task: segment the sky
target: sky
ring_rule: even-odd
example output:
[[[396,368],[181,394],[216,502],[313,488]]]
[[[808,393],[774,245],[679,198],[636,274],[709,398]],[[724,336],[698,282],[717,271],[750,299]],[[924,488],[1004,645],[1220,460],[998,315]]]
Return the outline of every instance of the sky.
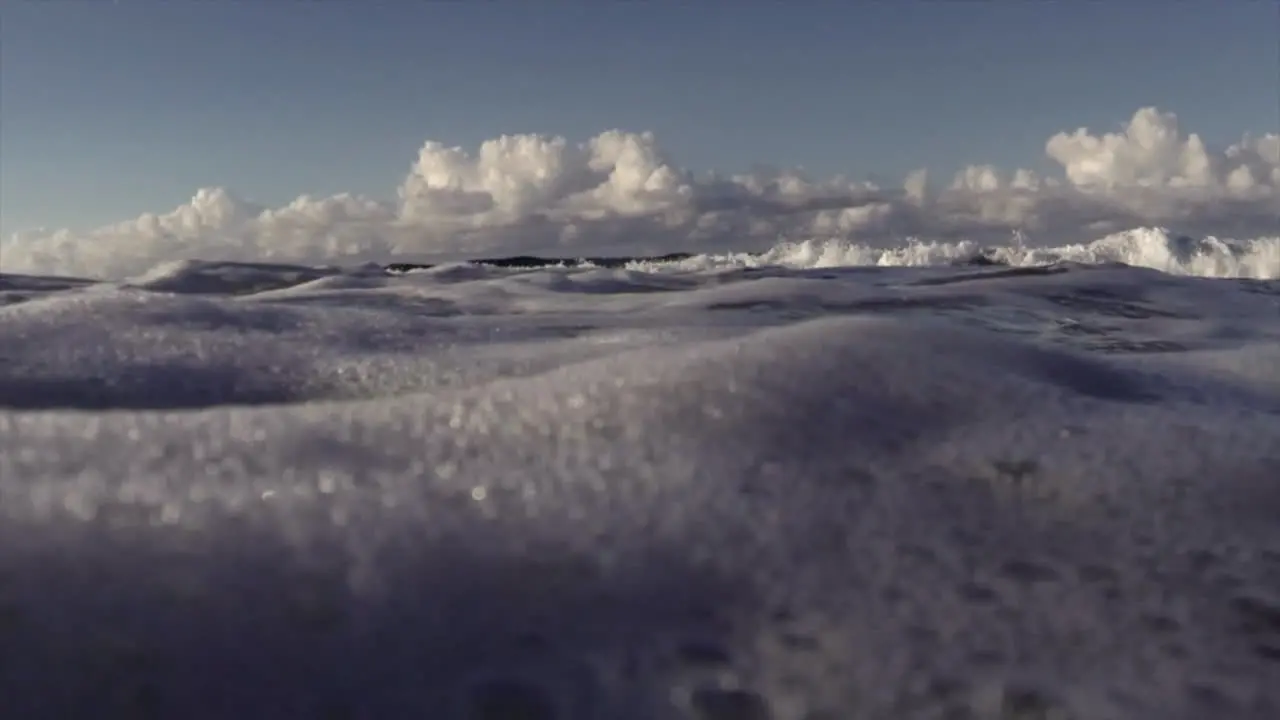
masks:
[[[814,179],[837,175],[895,185],[921,167],[935,184],[973,165],[1062,176],[1065,166],[1046,152],[1049,138],[1084,127],[1094,136],[1122,131],[1141,108],[1176,114],[1178,133],[1195,132],[1214,153],[1252,134],[1280,132],[1280,20],[1273,2],[945,3],[613,3],[414,2],[169,3],[122,0],[118,2],[1,3],[0,14],[0,233],[58,228],[80,233],[188,204],[201,188],[224,188],[256,209],[284,207],[302,194],[320,198],[343,192],[395,202],[429,140],[475,153],[483,142],[505,134],[536,133],[583,143],[610,129],[653,134],[653,144],[682,171],[741,173],[762,167],[802,168]]]

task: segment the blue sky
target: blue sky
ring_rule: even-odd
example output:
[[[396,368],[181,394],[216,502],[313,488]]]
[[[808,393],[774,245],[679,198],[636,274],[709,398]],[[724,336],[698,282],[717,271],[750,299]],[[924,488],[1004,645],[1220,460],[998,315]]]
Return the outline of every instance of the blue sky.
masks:
[[[572,3],[146,2],[5,2],[0,10],[0,227],[4,233],[36,226],[83,228],[172,208],[203,186],[225,186],[252,200],[278,205],[302,193],[358,192],[390,198],[425,139],[470,147],[502,133],[542,131],[581,141],[604,129],[653,130],[677,164],[694,169],[744,170],[755,164],[803,166],[815,174],[895,179],[920,166],[948,175],[969,162],[1044,169],[1044,140],[1057,131],[1086,125],[1096,132],[1115,130],[1141,106],[1177,112],[1183,125],[1217,144],[1277,128],[1277,14],[1274,4],[1261,2],[1104,3],[924,2],[809,3],[647,2]]]

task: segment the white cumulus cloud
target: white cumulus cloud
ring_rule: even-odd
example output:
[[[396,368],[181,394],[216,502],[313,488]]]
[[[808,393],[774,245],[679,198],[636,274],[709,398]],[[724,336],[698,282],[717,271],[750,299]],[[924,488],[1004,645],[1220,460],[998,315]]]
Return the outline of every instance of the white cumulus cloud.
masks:
[[[652,134],[608,130],[583,143],[539,135],[508,135],[484,142],[475,152],[430,141],[423,145],[393,199],[384,201],[346,194],[323,198],[303,196],[280,208],[268,208],[247,201],[222,188],[197,189],[191,201],[175,209],[78,234],[62,229],[17,232],[0,245],[0,271],[118,278],[136,274],[162,262],[185,259],[329,263],[409,259],[434,255],[482,255],[546,252],[565,254],[759,250],[782,240],[839,239],[875,246],[898,245],[909,239],[1005,243],[1014,232],[1038,244],[1075,243],[1134,227],[1160,225],[1179,233],[1244,237],[1276,233],[1280,226],[1280,135],[1243,136],[1239,142],[1218,149],[1181,127],[1175,114],[1143,107],[1117,132],[1097,134],[1085,128],[1055,134],[1044,145],[1047,156],[1061,166],[1061,177],[979,164],[962,170],[950,182],[934,183],[925,169],[911,173],[900,187],[879,187],[842,178],[815,179],[793,170],[762,170],[731,176],[693,172],[668,157]]]

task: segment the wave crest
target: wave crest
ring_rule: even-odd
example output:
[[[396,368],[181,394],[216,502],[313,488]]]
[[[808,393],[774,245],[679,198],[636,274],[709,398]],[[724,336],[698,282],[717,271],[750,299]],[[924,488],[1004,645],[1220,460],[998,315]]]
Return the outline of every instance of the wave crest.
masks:
[[[1085,264],[1117,263],[1153,269],[1179,276],[1264,279],[1280,279],[1280,236],[1234,239],[1211,237],[1193,238],[1160,228],[1139,228],[1106,236],[1091,242],[1053,247],[1029,247],[1017,241],[995,247],[967,240],[952,242],[912,240],[896,247],[878,247],[835,239],[813,239],[780,243],[763,253],[702,254],[676,263],[660,264],[688,270],[779,265],[796,269],[859,266],[908,267],[947,265],[979,258],[1011,266],[1030,266],[1066,262]],[[659,269],[659,263],[635,263],[635,269]]]

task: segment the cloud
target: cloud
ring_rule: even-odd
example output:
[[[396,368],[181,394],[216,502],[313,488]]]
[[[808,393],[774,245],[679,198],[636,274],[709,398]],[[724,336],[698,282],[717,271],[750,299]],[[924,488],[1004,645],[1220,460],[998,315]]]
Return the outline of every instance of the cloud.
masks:
[[[0,247],[0,267],[3,271],[121,278],[174,259],[334,263],[484,254],[758,250],[782,241],[839,239],[874,246],[898,245],[909,239],[1003,244],[1016,232],[1035,244],[1077,243],[1134,227],[1163,226],[1181,234],[1237,237],[1274,234],[1280,224],[1280,135],[1248,136],[1225,148],[1212,149],[1197,134],[1185,132],[1174,114],[1144,107],[1120,131],[1098,134],[1083,128],[1054,135],[1044,145],[1047,156],[1061,166],[1061,176],[1040,176],[1026,169],[1006,171],[987,165],[967,167],[948,183],[933,183],[925,170],[910,173],[901,187],[881,187],[840,177],[816,180],[797,171],[761,169],[745,175],[697,174],[674,163],[651,134],[609,130],[580,145],[559,137],[512,135],[486,141],[474,152],[427,141],[391,201],[345,194],[324,198],[304,196],[281,208],[269,208],[248,202],[221,188],[198,189],[191,201],[165,214],[151,214],[86,233],[35,230],[15,234]]]

